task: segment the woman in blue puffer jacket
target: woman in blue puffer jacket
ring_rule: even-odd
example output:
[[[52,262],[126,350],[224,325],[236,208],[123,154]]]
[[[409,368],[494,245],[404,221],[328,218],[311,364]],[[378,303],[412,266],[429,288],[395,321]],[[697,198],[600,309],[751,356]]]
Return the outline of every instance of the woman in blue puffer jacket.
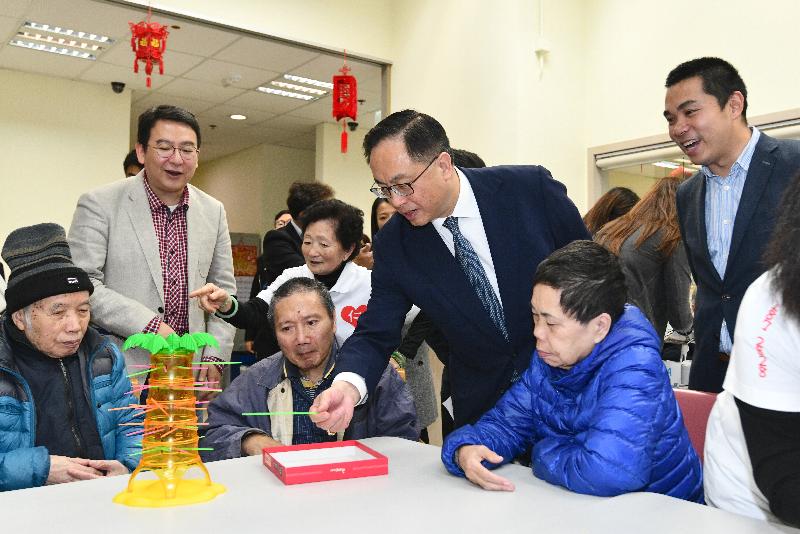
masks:
[[[488,470],[511,460],[530,449],[534,476],[583,494],[613,496],[629,492],[650,491],[696,502],[703,502],[702,469],[689,437],[659,354],[661,343],[647,319],[635,306],[625,305],[625,280],[616,258],[599,245],[588,241],[576,241],[554,253],[540,265],[535,276],[532,305],[537,346],[528,370],[476,424],[462,427],[449,436],[442,449],[442,461],[452,474],[464,476],[485,489],[513,490],[513,483]]]

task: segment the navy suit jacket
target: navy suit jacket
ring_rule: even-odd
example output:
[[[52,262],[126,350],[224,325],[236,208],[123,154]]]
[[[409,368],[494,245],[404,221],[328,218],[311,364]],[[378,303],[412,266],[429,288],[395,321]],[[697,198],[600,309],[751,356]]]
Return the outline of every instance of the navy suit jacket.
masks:
[[[417,228],[400,216],[393,217],[375,238],[371,297],[354,333],[345,343],[336,370],[354,372],[364,377],[369,391],[374,388],[392,351],[400,344],[403,321],[412,304],[420,307],[442,331],[450,347],[449,373],[456,426],[474,422],[497,401],[510,384],[514,370],[520,375],[529,365],[534,343],[530,302],[535,271],[539,263],[555,250],[577,239],[591,239],[575,206],[566,195],[566,187],[554,180],[546,168],[535,166],[506,166],[480,169],[462,169],[473,188],[488,241],[499,287],[509,338],[508,342],[493,323],[460,265],[450,252],[431,223]]]
[[[709,256],[705,218],[706,179],[702,173],[696,174],[680,186],[677,192],[677,204],[679,223],[690,266],[697,288],[695,320],[694,319],[696,344],[689,385],[691,389],[720,393],[728,364],[719,357],[720,328],[724,317],[732,339],[734,334],[739,306],[746,290],[765,270],[762,258],[765,247],[769,241],[778,215],[777,208],[787,185],[800,168],[800,141],[773,139],[762,132],[753,155],[734,222],[733,234],[724,278],[719,276]]]

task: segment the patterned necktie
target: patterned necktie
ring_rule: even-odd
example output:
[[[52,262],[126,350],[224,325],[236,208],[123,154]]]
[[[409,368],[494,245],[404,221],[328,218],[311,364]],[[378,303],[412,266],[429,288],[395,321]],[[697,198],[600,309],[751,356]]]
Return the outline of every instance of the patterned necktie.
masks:
[[[457,218],[452,216],[446,218],[443,224],[452,234],[454,242],[455,255],[482,303],[494,323],[502,333],[505,339],[509,339],[506,327],[503,309],[498,297],[492,287],[478,256],[467,239],[463,235],[459,228]]]

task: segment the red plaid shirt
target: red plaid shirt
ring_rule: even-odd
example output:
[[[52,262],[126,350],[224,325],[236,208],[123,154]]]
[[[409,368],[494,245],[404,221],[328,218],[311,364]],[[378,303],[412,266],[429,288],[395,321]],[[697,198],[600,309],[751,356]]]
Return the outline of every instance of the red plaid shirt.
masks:
[[[189,207],[189,188],[185,188],[181,200],[173,211],[161,201],[153,191],[145,178],[144,184],[150,207],[154,226],[159,245],[159,253],[164,284],[163,290],[165,303],[163,321],[160,316],[155,316],[142,331],[156,333],[162,321],[168,325],[179,335],[187,333],[189,329],[188,318],[187,229],[186,211]]]

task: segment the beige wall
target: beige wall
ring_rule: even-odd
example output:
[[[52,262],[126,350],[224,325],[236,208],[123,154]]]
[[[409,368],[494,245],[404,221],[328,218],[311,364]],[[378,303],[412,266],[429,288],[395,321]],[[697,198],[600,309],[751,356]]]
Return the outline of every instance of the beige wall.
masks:
[[[130,90],[115,95],[105,86],[0,69],[0,161],[2,165],[2,212],[0,216],[0,238],[3,242],[7,233],[16,228],[41,222],[56,222],[68,229],[78,197],[81,193],[124,176],[122,162],[129,149]]]
[[[316,159],[316,179],[332,186],[336,191],[336,197],[361,209],[365,215],[365,233],[370,235],[369,226],[369,219],[371,206],[375,198],[368,188],[372,185],[372,177],[371,172],[364,159],[361,148],[367,128],[361,128],[354,132],[348,132],[348,152],[343,154],[341,150],[340,138],[342,130],[340,126],[332,124],[319,124],[316,131],[317,144]]]
[[[584,117],[587,91],[582,82],[585,69],[585,27],[584,2],[579,0],[544,0],[544,34],[550,42],[550,51],[541,80],[535,53],[539,17],[538,2],[527,0],[504,0],[497,2],[474,0],[409,0],[396,4],[392,61],[392,110],[410,107],[432,114],[444,124],[453,146],[477,152],[489,165],[534,163],[547,166],[556,178],[567,185],[571,197],[580,206],[584,201],[585,164]]]
[[[797,46],[797,22],[800,18],[800,3],[795,0],[771,0],[764,4],[751,0],[672,0],[668,2],[657,0],[587,0],[585,15],[588,21],[586,43],[587,69],[586,86],[590,88],[586,122],[588,147],[666,133],[666,124],[662,115],[664,102],[664,81],[669,71],[683,61],[697,57],[716,55],[730,61],[739,71],[748,87],[749,117],[798,107],[797,90],[800,85],[800,69],[792,52]]]
[[[314,179],[314,152],[310,151],[269,145],[260,145],[220,158],[206,164],[201,163],[192,183],[225,204],[230,231],[263,234],[272,227],[275,213],[286,208],[285,202],[289,185],[295,181],[309,181]]]

